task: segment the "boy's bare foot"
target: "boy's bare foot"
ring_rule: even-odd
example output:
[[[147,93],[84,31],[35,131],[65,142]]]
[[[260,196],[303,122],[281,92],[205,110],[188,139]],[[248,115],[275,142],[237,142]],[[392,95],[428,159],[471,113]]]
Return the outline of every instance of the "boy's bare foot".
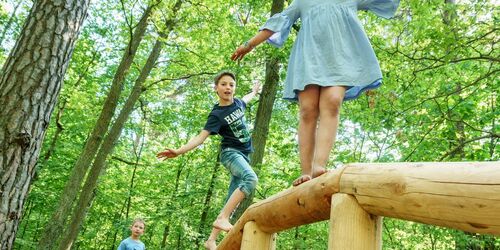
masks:
[[[233,225],[226,219],[220,219],[218,218],[214,221],[213,226],[214,228],[219,229],[223,231],[229,232],[233,227]]]
[[[314,167],[313,170],[313,176],[311,177],[315,178],[329,171],[323,167]]]
[[[293,181],[293,186],[297,186],[303,183],[312,179],[310,175],[304,174],[302,175]]]
[[[209,239],[204,243],[204,247],[209,250],[216,250],[216,241],[213,239]]]

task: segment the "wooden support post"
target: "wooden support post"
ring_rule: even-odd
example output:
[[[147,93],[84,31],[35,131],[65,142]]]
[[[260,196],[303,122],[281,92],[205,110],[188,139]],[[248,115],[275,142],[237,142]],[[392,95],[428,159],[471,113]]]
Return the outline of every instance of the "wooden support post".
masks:
[[[341,193],[337,193],[332,196],[330,220],[330,231],[328,245],[328,250],[342,250],[346,249],[365,250],[377,250],[381,249],[381,219],[377,216],[371,215],[364,210],[358,203],[354,196]]]
[[[257,249],[262,250],[274,250],[276,247],[276,238],[275,240],[276,234],[274,233],[267,233],[260,230],[257,224],[253,221],[250,221],[245,224],[243,234],[241,246],[241,250],[253,250]]]

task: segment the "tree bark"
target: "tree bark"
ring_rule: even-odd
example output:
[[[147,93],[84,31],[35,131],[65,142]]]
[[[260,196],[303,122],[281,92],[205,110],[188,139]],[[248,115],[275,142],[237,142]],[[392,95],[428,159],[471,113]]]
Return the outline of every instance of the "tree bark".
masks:
[[[214,165],[212,176],[210,182],[209,187],[206,194],[205,199],[203,210],[201,215],[200,222],[198,228],[198,233],[199,235],[203,235],[203,230],[206,223],[209,210],[210,206],[211,199],[212,197],[216,179],[218,175],[220,163],[218,155],[220,154],[220,147],[218,147],[219,149],[217,153],[217,159]],[[196,248],[199,249],[200,245],[200,240],[199,236],[196,240]],[[211,228],[211,224],[210,222],[210,226]]]
[[[183,168],[183,163],[181,163],[177,169],[176,178],[173,192],[171,192],[170,196],[171,197],[166,199],[167,202],[164,207],[158,207],[157,214],[159,211],[159,209],[164,209],[169,208],[171,207],[170,202],[172,200],[176,197],[179,188],[180,178]],[[160,249],[168,249],[167,246],[167,241],[170,231],[170,227],[169,223],[170,219],[168,217],[164,227],[162,239],[160,246]]]
[[[269,125],[277,91],[277,86],[279,82],[279,76],[280,62],[278,58],[272,56],[266,60],[266,70],[265,83],[263,87],[262,92],[259,98],[259,104],[256,117],[253,134],[252,135],[252,142],[254,146],[254,151],[251,156],[250,162],[257,175],[260,171],[269,130]],[[233,222],[237,221],[246,209],[252,204],[255,191],[254,191],[238,206],[231,219]],[[271,16],[283,10],[284,6],[284,0],[273,0],[271,11]]]
[[[71,219],[68,229],[63,238],[59,249],[70,249],[71,246],[78,233],[81,223],[86,215],[85,213],[87,206],[92,198],[92,194],[97,185],[97,181],[102,172],[104,172],[107,156],[111,153],[114,148],[115,144],[121,133],[123,127],[133,109],[134,106],[139,97],[142,92],[142,82],[138,79],[131,94],[125,104],[117,119],[106,136],[87,177]],[[158,48],[156,44],[154,48]]]
[[[20,36],[3,67],[0,79],[0,144],[0,185],[1,189],[0,212],[0,245],[3,250],[12,248],[23,206],[29,188],[45,133],[62,85],[64,76],[75,45],[82,23],[86,16],[89,0],[78,1],[74,0],[58,1],[39,0],[35,2],[26,21]]]
[[[110,91],[107,97],[99,117],[94,127],[90,137],[87,141],[81,154],[76,162],[72,172],[60,198],[57,207],[45,227],[37,249],[52,249],[57,239],[61,234],[79,191],[85,175],[97,151],[108,128],[115,111],[122,90],[125,77],[131,65],[136,54],[137,50],[146,30],[149,18],[152,13],[154,6],[148,6],[135,29],[130,41],[114,76]]]
[[[77,236],[81,225],[86,214],[86,208],[93,198],[92,194],[96,187],[99,176],[105,171],[105,165],[108,155],[113,151],[115,144],[119,137],[126,121],[132,112],[135,104],[144,90],[143,85],[149,75],[155,64],[165,43],[166,37],[162,35],[156,42],[138,78],[137,79],[130,95],[127,99],[122,110],[106,136],[100,149],[93,163],[84,185],[77,204],[71,217],[71,221],[66,230],[62,239],[59,249],[62,250],[70,249],[72,244]],[[169,34],[175,25],[175,16],[182,4],[182,0],[178,0],[172,10],[172,17],[167,22],[167,30],[162,34]]]

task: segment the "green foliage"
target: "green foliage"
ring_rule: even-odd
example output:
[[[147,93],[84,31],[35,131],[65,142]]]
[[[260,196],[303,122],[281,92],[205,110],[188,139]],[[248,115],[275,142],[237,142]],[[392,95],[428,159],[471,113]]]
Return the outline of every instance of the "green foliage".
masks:
[[[241,62],[233,62],[228,58],[237,46],[251,37],[269,16],[270,1],[197,0],[185,2],[176,17],[176,26],[165,41],[166,46],[147,82],[141,98],[127,124],[95,192],[95,196],[75,246],[81,249],[112,249],[129,234],[130,221],[135,217],[146,218],[146,232],[142,239],[150,249],[194,249],[202,243],[210,232],[212,223],[224,203],[229,181],[227,170],[217,164],[218,137],[214,136],[196,150],[177,158],[161,162],[156,159],[156,153],[168,147],[179,147],[200,131],[212,106],[217,100],[213,87],[212,75],[225,68],[237,73],[238,86],[237,97],[249,92],[252,79],[265,80],[265,56],[273,55],[283,60],[280,78],[286,78],[286,63],[296,31],[292,33],[284,47],[278,50],[268,45],[260,46]],[[455,5],[444,5],[442,1],[433,0],[425,1],[403,1],[394,19],[384,20],[370,13],[359,14],[378,57],[384,74],[384,86],[369,94],[344,104],[337,142],[330,159],[331,168],[354,162],[441,161],[499,161],[498,139],[500,134],[498,99],[499,80],[498,11],[494,1],[460,1]],[[73,54],[59,101],[47,132],[38,167],[16,241],[16,249],[34,249],[41,230],[57,203],[70,171],[98,117],[134,24],[139,20],[147,1],[101,2],[93,4]],[[255,199],[261,200],[289,187],[291,182],[300,172],[297,143],[298,105],[279,99],[283,86],[279,86]],[[500,239],[393,219],[384,219],[384,249],[500,249]],[[159,5],[126,81],[121,107],[160,32],[164,31],[167,18],[175,1],[165,0]],[[326,249],[328,224],[324,222],[278,233],[278,249]],[[27,12],[25,3],[16,16],[16,24],[10,27],[0,54],[0,63],[5,60]],[[63,128],[51,152],[50,145],[57,132],[57,112],[63,111],[59,121]],[[250,122],[254,122],[258,103],[251,103],[247,115]],[[0,31],[4,28],[10,13],[0,8]],[[205,205],[213,173],[215,177],[210,202]],[[201,217],[204,210],[207,216],[204,222]],[[42,158],[50,152],[47,161]]]

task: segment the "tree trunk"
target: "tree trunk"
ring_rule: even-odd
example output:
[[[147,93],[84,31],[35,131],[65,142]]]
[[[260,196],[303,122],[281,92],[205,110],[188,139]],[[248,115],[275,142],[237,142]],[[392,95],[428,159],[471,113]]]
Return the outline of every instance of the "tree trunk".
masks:
[[[102,172],[104,172],[107,156],[111,153],[114,148],[115,144],[121,133],[123,127],[133,109],[134,106],[139,97],[142,92],[142,86],[143,80],[139,82],[139,78],[134,88],[126,103],[115,122],[112,126],[101,147],[93,163],[84,185],[77,204],[72,215],[70,224],[68,228],[68,233],[65,234],[59,249],[70,249],[71,246],[78,233],[81,224],[85,216],[86,207],[92,196],[91,196],[97,185],[97,181]]]
[[[89,139],[88,139],[80,156],[76,162],[70,177],[62,193],[57,207],[45,227],[37,249],[51,249],[63,230],[66,220],[70,213],[86,173],[102,141],[102,139],[107,131],[111,120],[114,114],[123,85],[125,76],[131,65],[136,54],[137,49],[142,39],[147,27],[148,19],[151,15],[153,6],[149,6],[145,11],[134,31],[130,41],[115,74],[111,88],[99,117]]]
[[[279,74],[280,62],[278,58],[274,57],[267,58],[266,67],[265,83],[263,87],[259,102],[254,129],[252,136],[252,142],[254,146],[254,152],[252,153],[250,162],[257,175],[260,171],[265,149],[266,142],[269,130],[269,125],[277,91],[277,87],[279,80]],[[238,206],[231,219],[233,223],[238,220],[243,213],[252,203],[255,191],[253,192]],[[271,16],[283,10],[284,6],[284,0],[273,0],[271,12]]]
[[[160,247],[160,249],[167,249],[166,246],[166,242],[169,234],[170,228],[171,227],[167,224],[166,223],[163,231],[162,240]]]
[[[29,188],[45,133],[47,127],[61,88],[66,70],[74,48],[75,43],[88,8],[88,0],[78,1],[74,0],[54,1],[41,0],[35,2],[23,28],[21,34],[3,67],[0,82],[0,136],[1,194],[0,215],[0,245],[2,249],[11,249],[18,227],[24,201]]]
[[[165,43],[166,37],[162,35],[156,42],[138,78],[137,79],[130,95],[127,99],[122,110],[106,136],[100,149],[94,161],[87,177],[79,199],[71,218],[71,222],[68,226],[61,243],[59,249],[63,250],[70,249],[73,242],[76,238],[81,225],[86,214],[86,208],[92,198],[92,194],[96,187],[99,176],[105,171],[105,164],[108,156],[114,148],[115,144],[119,137],[125,123],[132,112],[135,104],[144,90],[143,84],[149,75],[156,62],[159,57],[162,48]],[[167,21],[167,31],[163,33],[168,35],[175,25],[175,15],[182,5],[182,0],[178,0],[172,10],[172,19]]]
[[[170,202],[177,194],[179,188],[180,178],[183,168],[182,164],[178,167],[177,171],[175,183],[174,188],[174,192],[171,192],[171,197],[166,199],[167,203],[165,206],[165,208],[169,208],[171,207]],[[169,235],[170,229],[169,220],[171,219],[167,217],[167,221],[165,223],[162,239],[160,246],[160,249],[167,249],[167,245],[166,243]],[[158,207],[160,209],[164,209],[164,208]]]
[[[217,152],[217,159],[214,165],[212,176],[210,182],[209,187],[206,194],[205,199],[203,210],[201,216],[199,225],[198,229],[198,233],[199,235],[203,235],[203,230],[206,223],[209,210],[210,206],[211,199],[212,197],[216,179],[218,175],[220,163],[218,155],[220,154],[220,147],[218,147],[219,149]],[[196,249],[199,249],[200,245],[200,240],[199,236],[196,240]]]
[[[34,205],[35,206],[32,201],[33,200],[28,200],[26,206],[25,211],[23,212],[20,224],[20,227],[22,230],[20,234],[18,234],[16,238],[24,239],[23,238],[25,233],[28,226],[30,217],[33,210]],[[23,225],[24,223],[24,227]]]
[[[113,234],[113,240],[110,248],[108,249],[112,250],[116,249],[116,247],[115,245],[117,240],[117,236],[120,229],[116,228],[115,227],[114,232],[109,232]],[[115,215],[113,219],[113,223],[121,217],[124,211],[127,201],[125,200],[122,205],[120,210],[117,214],[116,212]]]
[[[280,63],[278,58],[271,58],[267,60],[266,67],[266,77],[265,84],[263,87],[262,93],[259,99],[259,102],[254,129],[252,136],[252,140],[254,145],[254,151],[251,157],[251,161],[252,165],[258,173],[261,169],[261,166],[263,159],[267,139],[269,131],[269,126],[273,108],[276,97],[278,82],[279,84],[279,73]]]

